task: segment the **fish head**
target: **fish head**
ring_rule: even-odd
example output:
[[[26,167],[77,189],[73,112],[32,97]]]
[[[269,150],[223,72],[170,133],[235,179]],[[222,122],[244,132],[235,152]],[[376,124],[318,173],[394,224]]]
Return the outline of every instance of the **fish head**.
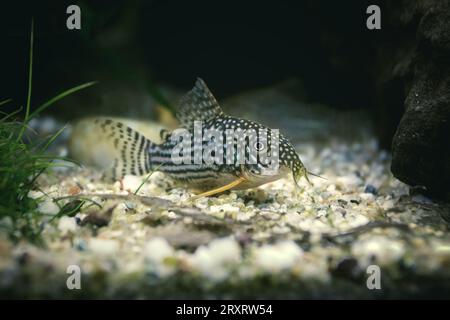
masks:
[[[283,177],[290,173],[292,173],[295,184],[298,186],[298,182],[303,176],[311,184],[308,178],[308,172],[292,144],[284,137],[276,131],[266,128],[268,135],[259,134],[253,147],[253,151],[258,151],[247,155],[250,161],[243,166],[244,176],[254,181],[259,181],[263,183],[274,181]]]

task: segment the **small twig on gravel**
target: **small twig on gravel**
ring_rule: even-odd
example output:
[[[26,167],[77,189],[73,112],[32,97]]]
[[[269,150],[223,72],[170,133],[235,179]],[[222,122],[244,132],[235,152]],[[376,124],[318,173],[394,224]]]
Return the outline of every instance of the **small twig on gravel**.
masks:
[[[211,224],[223,224],[232,225],[236,224],[236,221],[232,219],[226,218],[221,219],[204,213],[200,210],[194,207],[180,207],[176,206],[178,207],[173,207],[169,208],[169,210],[186,217],[190,217],[194,219],[198,222],[201,222]],[[239,221],[239,224],[248,224],[248,222],[244,221]]]
[[[221,219],[204,213],[196,207],[187,207],[179,206],[169,200],[163,199],[158,197],[142,196],[137,195],[133,194],[78,194],[71,196],[66,196],[55,199],[56,200],[79,198],[84,198],[99,197],[104,199],[117,200],[137,201],[147,206],[161,208],[166,210],[175,212],[175,213],[185,217],[190,217],[201,223],[214,224],[227,224],[231,225],[236,223],[234,220],[225,218]]]
[[[405,231],[409,231],[410,229],[408,225],[400,223],[396,223],[380,221],[373,221],[364,225],[353,228],[346,232],[335,234],[323,234],[322,237],[327,240],[331,241],[335,241],[336,239],[350,236],[355,237],[372,230],[378,228],[396,228]]]
[[[77,198],[81,198],[81,197],[85,198],[98,197],[105,199],[116,200],[123,200],[138,201],[145,205],[157,205],[169,207],[167,206],[175,205],[171,201],[156,197],[142,196],[131,194],[98,194],[92,193],[94,194],[80,194],[56,198],[57,201],[64,199]]]

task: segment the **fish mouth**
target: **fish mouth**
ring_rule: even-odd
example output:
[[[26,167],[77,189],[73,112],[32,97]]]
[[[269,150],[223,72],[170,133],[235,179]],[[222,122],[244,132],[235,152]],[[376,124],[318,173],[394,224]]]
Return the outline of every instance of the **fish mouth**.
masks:
[[[296,185],[296,186],[300,188],[299,182],[301,178],[301,177],[305,177],[306,180],[310,186],[313,186],[312,182],[309,180],[308,173],[309,173],[303,165],[304,164],[297,164],[294,162],[293,161],[291,168],[293,179]]]
[[[292,171],[294,181],[296,185],[296,186],[300,188],[299,181],[300,180],[302,176],[304,176],[310,186],[313,186],[312,182],[309,179],[307,172],[304,173],[306,174],[299,174],[294,171]]]
[[[286,175],[289,171],[288,167],[284,168],[280,167],[278,171],[274,170],[267,171],[267,169],[257,173],[250,169],[244,166],[241,166],[241,176],[246,180],[239,186],[243,186],[244,189],[250,188],[254,188],[262,185],[268,183],[278,180]]]
[[[320,178],[325,180],[329,180],[328,179],[324,177],[306,170],[306,168],[304,167],[300,167],[302,168],[296,170],[294,164],[292,167],[292,172],[295,184],[299,187],[298,181],[302,178],[300,177],[305,177],[310,186],[314,186],[314,185],[309,179],[309,175]]]
[[[266,168],[260,169],[256,172],[250,168],[249,168],[245,166],[241,166],[241,168],[242,176],[248,180],[253,181],[257,180],[262,181],[266,180],[268,181],[272,181],[277,180],[281,178],[287,173],[289,172],[289,168],[282,166],[281,166],[276,169]]]

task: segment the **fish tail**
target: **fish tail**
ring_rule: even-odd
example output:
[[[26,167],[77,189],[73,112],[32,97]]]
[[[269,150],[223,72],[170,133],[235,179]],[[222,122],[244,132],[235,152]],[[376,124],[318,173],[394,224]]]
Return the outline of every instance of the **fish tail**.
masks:
[[[114,180],[122,179],[127,174],[140,176],[148,173],[153,170],[152,166],[151,157],[149,150],[156,144],[137,131],[118,121],[107,119],[95,119],[96,123],[100,128],[102,132],[112,145],[114,150],[112,163],[109,169],[107,169],[105,177]]]

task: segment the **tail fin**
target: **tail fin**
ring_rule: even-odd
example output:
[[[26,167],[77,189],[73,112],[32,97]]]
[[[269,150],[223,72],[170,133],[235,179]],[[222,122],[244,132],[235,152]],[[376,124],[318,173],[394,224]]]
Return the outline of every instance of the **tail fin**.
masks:
[[[143,175],[150,172],[152,170],[149,151],[150,146],[153,144],[150,140],[135,130],[118,121],[107,119],[97,118],[94,123],[99,126],[102,137],[98,137],[105,139],[113,148],[111,165],[107,170],[105,176],[110,179],[117,180],[128,174],[137,175]]]

